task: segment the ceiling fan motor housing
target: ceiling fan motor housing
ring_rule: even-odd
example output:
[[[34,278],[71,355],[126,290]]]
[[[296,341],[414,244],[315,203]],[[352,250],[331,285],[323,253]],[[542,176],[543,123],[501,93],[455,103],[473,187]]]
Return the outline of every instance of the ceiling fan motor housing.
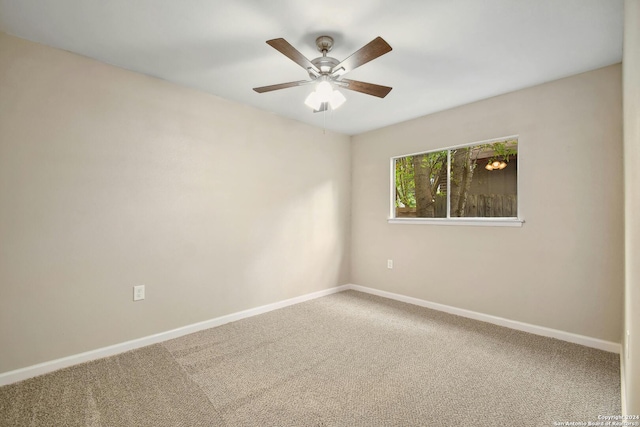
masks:
[[[340,62],[336,59],[331,57],[323,56],[324,57],[319,57],[312,60],[311,59],[311,63],[317,67],[320,71],[322,75],[329,74],[332,69]],[[313,78],[317,77],[310,72],[309,75]]]

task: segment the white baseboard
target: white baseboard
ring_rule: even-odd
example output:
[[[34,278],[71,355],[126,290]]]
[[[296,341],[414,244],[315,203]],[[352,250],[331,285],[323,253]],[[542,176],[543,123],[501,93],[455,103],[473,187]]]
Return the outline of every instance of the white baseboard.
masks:
[[[521,322],[450,306],[419,299],[389,292],[352,284],[348,284],[347,288],[407,303],[477,320],[494,324],[538,335],[555,338],[561,340],[614,353],[621,353],[621,345],[617,343],[544,327]]]
[[[0,374],[0,386],[6,385],[81,363],[114,355],[179,337],[203,330],[289,306],[346,290],[355,290],[403,302],[498,325],[539,335],[550,337],[615,353],[620,353],[621,345],[616,343],[516,321],[458,308],[389,292],[352,284],[347,284],[274,303],[204,321],[168,331],[62,358],[34,365]]]
[[[0,387],[77,364],[118,354],[128,351],[179,337],[203,330],[257,315],[303,302],[343,291],[349,289],[348,285],[344,285],[269,304],[197,323],[160,333],[109,346],[22,368],[0,374]]]

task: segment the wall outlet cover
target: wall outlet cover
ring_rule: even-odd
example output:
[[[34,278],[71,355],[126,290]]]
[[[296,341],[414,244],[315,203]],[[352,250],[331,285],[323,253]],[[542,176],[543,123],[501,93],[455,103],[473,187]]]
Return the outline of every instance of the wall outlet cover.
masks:
[[[133,287],[134,291],[134,295],[133,299],[134,301],[143,300],[145,299],[145,286],[143,285],[138,285]]]

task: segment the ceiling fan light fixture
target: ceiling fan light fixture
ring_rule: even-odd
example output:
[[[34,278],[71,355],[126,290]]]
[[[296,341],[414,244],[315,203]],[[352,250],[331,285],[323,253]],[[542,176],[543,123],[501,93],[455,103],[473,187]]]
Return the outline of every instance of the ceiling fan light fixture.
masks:
[[[329,103],[332,109],[338,109],[346,100],[343,94],[338,91],[333,89],[333,85],[327,80],[321,80],[316,86],[315,90],[308,95],[304,103],[311,108],[317,111],[321,109],[323,103]]]
[[[319,93],[317,90],[310,93],[305,100],[305,105],[306,105],[316,111],[321,110],[322,104],[328,102],[332,110],[334,110],[338,108],[346,101],[346,97],[342,93],[337,90],[331,89],[327,97],[324,92]]]

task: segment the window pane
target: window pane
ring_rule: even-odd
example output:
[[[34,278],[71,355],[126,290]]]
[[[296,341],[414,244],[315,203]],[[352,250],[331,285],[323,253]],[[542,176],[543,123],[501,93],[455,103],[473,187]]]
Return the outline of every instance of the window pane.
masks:
[[[450,195],[450,217],[517,217],[517,139],[486,144],[482,144],[451,150]]]
[[[395,183],[396,187],[395,218],[446,218],[447,201],[446,196],[447,166],[447,150],[397,158],[395,162]]]

